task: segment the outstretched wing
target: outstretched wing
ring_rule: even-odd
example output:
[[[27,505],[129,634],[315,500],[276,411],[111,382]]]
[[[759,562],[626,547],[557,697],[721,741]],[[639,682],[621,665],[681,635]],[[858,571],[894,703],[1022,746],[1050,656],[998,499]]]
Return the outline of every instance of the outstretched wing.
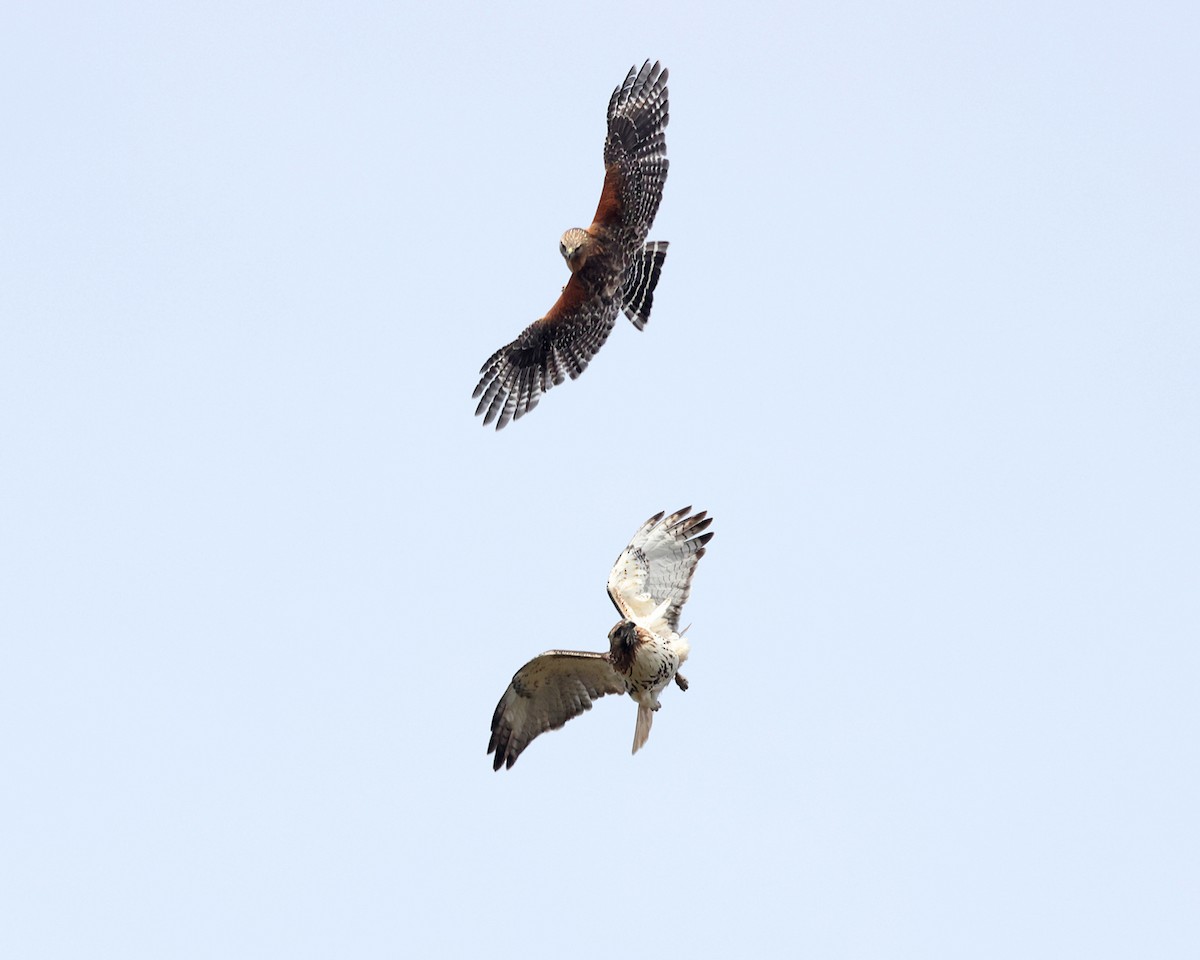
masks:
[[[665,130],[669,120],[667,79],[669,72],[656,61],[653,65],[647,60],[640,70],[631,68],[623,83],[614,90],[608,106],[608,130],[604,146],[605,184],[594,226],[599,225],[620,235],[622,242],[627,243],[630,256],[644,244],[660,203],[669,165],[666,155]]]
[[[621,615],[656,633],[664,633],[664,625],[677,634],[680,611],[690,595],[690,586],[696,565],[713,533],[704,531],[712,523],[705,511],[689,516],[690,505],[666,517],[661,511],[644,523],[618,558],[608,578],[608,593]]]
[[[483,415],[485,426],[495,420],[497,430],[533,409],[543,394],[569,376],[573,379],[579,376],[605,341],[613,327],[619,307],[618,302],[588,293],[578,277],[573,274],[557,302],[545,316],[528,327],[512,342],[494,353],[481,368],[481,378],[472,396],[479,399],[475,415]]]
[[[625,692],[625,683],[609,663],[607,654],[553,650],[539,655],[517,671],[496,708],[492,722],[488,753],[494,753],[493,770],[511,767],[528,744],[541,733],[560,728],[569,720],[591,708],[593,701],[605,695]]]

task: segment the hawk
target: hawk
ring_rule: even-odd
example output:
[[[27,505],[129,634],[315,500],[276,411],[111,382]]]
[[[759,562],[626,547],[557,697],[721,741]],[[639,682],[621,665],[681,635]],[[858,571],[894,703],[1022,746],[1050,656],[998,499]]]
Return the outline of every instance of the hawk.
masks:
[[[542,394],[565,379],[578,377],[607,338],[621,310],[640,331],[649,319],[654,294],[669,243],[645,241],[659,206],[668,169],[664,131],[668,121],[668,70],[647,61],[640,70],[632,68],[610,98],[607,116],[608,130],[604,147],[605,178],[594,220],[589,227],[568,229],[558,246],[572,274],[557,301],[543,317],[526,328],[515,340],[494,353],[480,369],[481,377],[473,395],[485,426],[495,421],[497,431],[534,408]]]
[[[679,632],[679,614],[689,595],[694,570],[714,533],[704,532],[711,522],[704,511],[690,516],[691,506],[665,517],[661,511],[645,522],[618,558],[608,578],[608,594],[622,618],[608,633],[610,647],[607,653],[552,650],[538,656],[518,670],[494,711],[488,753],[494,755],[493,769],[511,768],[527,745],[542,732],[561,728],[568,720],[591,708],[594,700],[604,695],[627,693],[639,705],[632,750],[635,754],[648,739],[654,713],[660,708],[659,695],[673,679],[683,691],[689,684],[677,670],[689,655],[689,643]]]

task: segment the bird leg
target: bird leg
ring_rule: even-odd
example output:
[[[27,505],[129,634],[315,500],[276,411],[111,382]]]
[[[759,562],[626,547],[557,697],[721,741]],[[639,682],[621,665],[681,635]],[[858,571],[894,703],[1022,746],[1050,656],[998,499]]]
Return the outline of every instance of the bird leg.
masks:
[[[689,683],[683,675],[677,672],[674,674],[674,680],[681,690],[686,691],[689,687]]]

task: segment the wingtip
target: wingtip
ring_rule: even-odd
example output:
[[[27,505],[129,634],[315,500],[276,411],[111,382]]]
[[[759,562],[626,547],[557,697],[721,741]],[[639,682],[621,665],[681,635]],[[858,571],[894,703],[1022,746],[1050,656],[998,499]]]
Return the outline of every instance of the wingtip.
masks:
[[[492,736],[492,741],[489,745],[487,754],[494,754],[493,759],[493,771],[498,772],[502,766],[506,769],[510,769],[516,761],[517,757],[509,748],[508,744],[500,745],[494,732]]]

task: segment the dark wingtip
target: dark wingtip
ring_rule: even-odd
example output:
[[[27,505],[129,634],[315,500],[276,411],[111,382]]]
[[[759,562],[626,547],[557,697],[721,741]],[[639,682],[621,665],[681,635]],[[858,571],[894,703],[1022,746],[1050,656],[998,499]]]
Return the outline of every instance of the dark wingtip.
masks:
[[[494,753],[493,762],[493,770],[498,771],[507,763],[507,768],[510,768],[515,761],[515,756],[513,756],[509,750],[509,745],[499,743],[499,737],[494,732],[487,752],[490,754]]]

